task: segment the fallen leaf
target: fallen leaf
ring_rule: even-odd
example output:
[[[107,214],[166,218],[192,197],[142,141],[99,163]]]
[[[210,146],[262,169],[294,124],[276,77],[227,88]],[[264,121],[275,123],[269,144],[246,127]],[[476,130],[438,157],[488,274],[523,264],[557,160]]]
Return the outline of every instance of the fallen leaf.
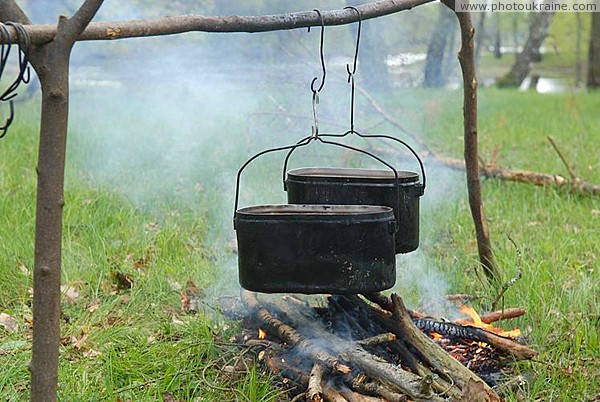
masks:
[[[68,302],[73,303],[75,303],[79,297],[79,293],[76,288],[72,286],[62,285],[61,286],[61,292]]]
[[[83,354],[84,357],[95,357],[100,355],[101,353],[92,349],[91,349],[84,351]]]
[[[145,257],[141,257],[143,258],[140,258],[133,263],[133,268],[139,270],[143,269],[147,267],[149,262],[149,258]]]
[[[18,264],[19,271],[20,270],[25,276],[29,276],[30,272],[26,265],[22,262]]]
[[[490,391],[486,390],[483,381],[476,381],[471,378],[463,389],[462,396],[461,394],[460,402],[499,402],[502,400],[496,395]]]
[[[166,391],[165,391],[162,396],[163,396],[163,402],[178,402],[179,400],[174,397],[173,396],[170,392]]]
[[[193,314],[197,313],[201,299],[204,297],[202,290],[195,284],[194,280],[190,277],[187,281],[184,291],[180,292],[180,297],[181,305],[184,311],[188,313]]]
[[[100,305],[100,299],[96,298],[88,305],[87,310],[88,312],[92,313],[98,309]]]
[[[85,334],[78,340],[77,338],[73,337],[73,341],[75,342],[72,342],[73,347],[79,350],[82,350],[84,347],[84,345],[88,338],[87,334]]]
[[[15,332],[17,331],[19,326],[18,322],[15,318],[8,314],[4,313],[0,313],[0,326],[4,328],[6,331],[11,332]]]

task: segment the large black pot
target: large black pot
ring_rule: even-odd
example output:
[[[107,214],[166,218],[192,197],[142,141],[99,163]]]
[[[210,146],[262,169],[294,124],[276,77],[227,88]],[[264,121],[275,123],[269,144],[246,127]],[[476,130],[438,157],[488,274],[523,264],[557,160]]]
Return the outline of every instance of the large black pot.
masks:
[[[267,293],[287,292],[312,294],[317,293],[333,293],[350,294],[375,292],[391,288],[395,282],[395,219],[392,209],[384,206],[302,205],[266,205],[237,209],[234,220],[237,235],[238,249],[239,279],[242,287],[248,290]]]
[[[395,240],[395,247],[396,253],[405,253],[415,250],[419,244],[419,198],[423,195],[424,185],[419,182],[419,176],[416,172],[361,169],[335,168],[322,167],[297,169],[287,172],[285,186],[288,196],[288,203],[293,204],[381,205],[393,208],[397,223],[398,229]],[[396,184],[396,172],[398,184]]]

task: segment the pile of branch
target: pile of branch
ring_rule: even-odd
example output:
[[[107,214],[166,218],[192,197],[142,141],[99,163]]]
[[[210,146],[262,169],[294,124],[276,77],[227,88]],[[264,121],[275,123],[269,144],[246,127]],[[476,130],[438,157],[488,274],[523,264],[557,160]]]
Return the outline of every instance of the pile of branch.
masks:
[[[327,307],[313,307],[290,296],[284,296],[277,300],[259,301],[254,293],[244,291],[243,298],[254,330],[260,328],[269,336],[264,340],[250,339],[247,343],[261,346],[259,358],[270,371],[296,383],[300,390],[296,400],[320,401],[443,401],[447,399],[471,401],[500,401],[499,397],[488,384],[435,343],[424,331],[434,330],[450,337],[456,336],[488,342],[500,353],[515,359],[530,359],[536,354],[533,350],[510,339],[501,337],[478,328],[444,323],[428,318],[418,318],[406,309],[400,297],[393,295],[389,297],[378,294],[365,296],[351,295],[329,296]],[[494,318],[503,318],[502,313],[498,313]]]

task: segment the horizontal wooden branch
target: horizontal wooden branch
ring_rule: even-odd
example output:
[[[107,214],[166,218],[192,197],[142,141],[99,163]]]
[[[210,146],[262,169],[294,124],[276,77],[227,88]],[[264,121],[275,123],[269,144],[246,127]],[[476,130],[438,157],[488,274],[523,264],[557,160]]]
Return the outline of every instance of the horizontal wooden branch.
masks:
[[[304,11],[292,13],[257,16],[211,16],[189,15],[175,16],[151,19],[141,19],[107,22],[92,22],[79,37],[78,41],[97,40],[110,40],[128,38],[170,35],[196,31],[203,32],[262,32],[295,29],[321,25],[321,19],[315,11]],[[434,0],[382,0],[355,7],[360,11],[363,20],[375,18],[410,9],[417,6],[431,2]],[[339,9],[341,10],[322,11],[323,21],[326,26],[348,24],[358,21],[358,14],[352,9]],[[57,24],[41,24],[25,26],[33,44],[40,44],[52,41],[56,34]],[[9,26],[12,41],[17,40],[16,30]]]

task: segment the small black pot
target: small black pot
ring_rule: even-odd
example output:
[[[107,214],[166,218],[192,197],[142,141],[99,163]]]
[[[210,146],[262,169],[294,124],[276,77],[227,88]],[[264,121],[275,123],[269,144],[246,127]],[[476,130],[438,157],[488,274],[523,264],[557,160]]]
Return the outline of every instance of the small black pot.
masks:
[[[415,250],[419,244],[419,197],[423,196],[424,186],[419,181],[419,176],[416,172],[397,171],[398,179],[398,187],[395,183],[395,175],[393,171],[362,169],[334,168],[321,167],[317,168],[302,168],[289,171],[285,183],[285,188],[288,194],[288,203],[296,204],[381,205],[393,208],[397,223],[398,230],[396,234],[395,243],[396,253],[407,253]]]
[[[238,247],[239,281],[242,287],[248,290],[267,293],[325,293],[350,294],[376,292],[392,287],[395,282],[395,219],[392,209],[384,206],[302,205],[266,205],[237,209],[234,220],[237,235]]]

